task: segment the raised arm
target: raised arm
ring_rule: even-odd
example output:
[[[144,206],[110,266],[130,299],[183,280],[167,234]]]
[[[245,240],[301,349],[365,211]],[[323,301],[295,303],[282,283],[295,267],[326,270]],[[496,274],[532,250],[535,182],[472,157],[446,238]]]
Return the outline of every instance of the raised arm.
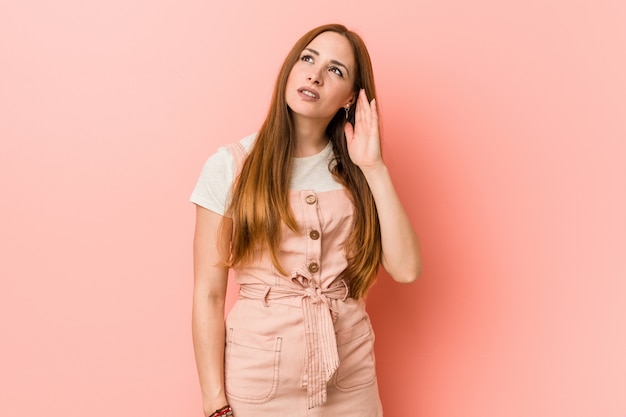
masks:
[[[192,316],[192,325],[193,343],[202,396],[204,413],[207,416],[227,404],[224,387],[224,349],[225,341],[224,308],[226,292],[228,269],[220,264],[220,254],[226,254],[229,248],[229,240],[219,236],[229,236],[233,224],[230,220],[197,205],[196,214],[196,222],[194,240],[194,282]],[[220,234],[220,222],[224,219],[224,233]]]
[[[346,122],[345,130],[350,158],[362,171],[372,192],[376,205],[380,222],[382,245],[382,265],[395,281],[408,283],[415,281],[421,272],[421,262],[418,239],[414,230],[396,192],[387,168],[381,156],[378,116],[375,99],[370,103],[367,99],[365,92],[361,90],[356,104],[355,125]]]

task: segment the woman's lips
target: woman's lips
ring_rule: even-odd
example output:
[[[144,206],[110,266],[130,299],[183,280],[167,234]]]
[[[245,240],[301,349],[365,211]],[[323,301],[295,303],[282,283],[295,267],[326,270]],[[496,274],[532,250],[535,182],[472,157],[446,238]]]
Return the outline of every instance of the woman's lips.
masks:
[[[319,94],[316,90],[306,87],[302,87],[297,90],[300,97],[308,101],[316,101],[320,98]]]

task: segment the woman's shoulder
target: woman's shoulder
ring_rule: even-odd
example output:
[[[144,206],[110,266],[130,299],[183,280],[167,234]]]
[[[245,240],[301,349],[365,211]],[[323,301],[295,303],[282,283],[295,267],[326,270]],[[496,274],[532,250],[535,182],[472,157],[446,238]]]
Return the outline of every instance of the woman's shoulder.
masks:
[[[234,171],[237,172],[241,170],[243,165],[246,158],[253,146],[256,139],[256,134],[252,134],[247,136],[238,142],[226,146],[230,154],[230,164]]]
[[[244,150],[245,149],[246,153],[249,153],[253,146],[257,136],[257,132],[255,132],[245,137],[238,142],[243,146]]]
[[[253,133],[236,142],[234,142],[219,146],[214,153],[209,156],[204,166],[214,167],[219,170],[224,170],[231,171],[234,164],[234,147],[241,146],[247,155],[250,151],[255,141],[257,133]]]
[[[235,177],[237,168],[236,166],[237,156],[230,147],[240,144],[247,153],[252,147],[257,134],[255,133],[245,137],[238,142],[234,142],[229,145],[220,146],[214,153],[210,155],[204,164],[200,176],[192,193],[191,201],[202,206],[218,213],[223,214],[228,203],[228,193],[231,187]]]
[[[234,142],[227,143],[219,146],[214,153],[209,156],[209,159],[216,157],[219,159],[229,158],[227,157],[231,154],[232,148],[235,146],[241,145],[246,152],[249,153],[253,146],[257,136],[257,133],[255,132],[244,137],[238,141]]]

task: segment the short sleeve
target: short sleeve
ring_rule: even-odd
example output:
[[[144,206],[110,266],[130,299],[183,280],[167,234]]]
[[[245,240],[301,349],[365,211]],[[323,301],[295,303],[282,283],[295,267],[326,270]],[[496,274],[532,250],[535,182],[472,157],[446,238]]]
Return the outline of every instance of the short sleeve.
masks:
[[[213,155],[208,158],[203,167],[199,178],[191,195],[190,201],[198,205],[221,215],[225,214],[229,200],[229,196],[234,177],[234,163],[232,155],[227,147],[220,147]]]
[[[215,153],[208,158],[203,167],[200,176],[190,197],[190,201],[198,205],[223,216],[230,204],[231,190],[235,175],[234,159],[229,148],[226,146],[218,148]],[[249,152],[256,138],[256,133],[248,136],[240,141],[246,151]]]

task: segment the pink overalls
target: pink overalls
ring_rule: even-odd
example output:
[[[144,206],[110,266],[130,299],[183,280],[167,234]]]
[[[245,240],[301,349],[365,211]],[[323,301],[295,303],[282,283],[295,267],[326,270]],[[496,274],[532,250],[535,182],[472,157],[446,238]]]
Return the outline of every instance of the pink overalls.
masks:
[[[377,387],[373,347],[374,337],[363,300],[350,299],[345,283],[335,279],[347,266],[343,248],[352,224],[353,207],[347,192],[340,189],[317,193],[311,190],[290,191],[290,205],[299,227],[299,232],[294,232],[284,225],[279,250],[279,263],[290,274],[286,277],[276,271],[267,252],[259,251],[252,262],[243,268],[235,268],[237,282],[241,285],[240,296],[226,319],[225,384],[227,397],[236,417],[382,417],[382,412]],[[230,146],[237,172],[245,156],[245,151],[238,143]]]

